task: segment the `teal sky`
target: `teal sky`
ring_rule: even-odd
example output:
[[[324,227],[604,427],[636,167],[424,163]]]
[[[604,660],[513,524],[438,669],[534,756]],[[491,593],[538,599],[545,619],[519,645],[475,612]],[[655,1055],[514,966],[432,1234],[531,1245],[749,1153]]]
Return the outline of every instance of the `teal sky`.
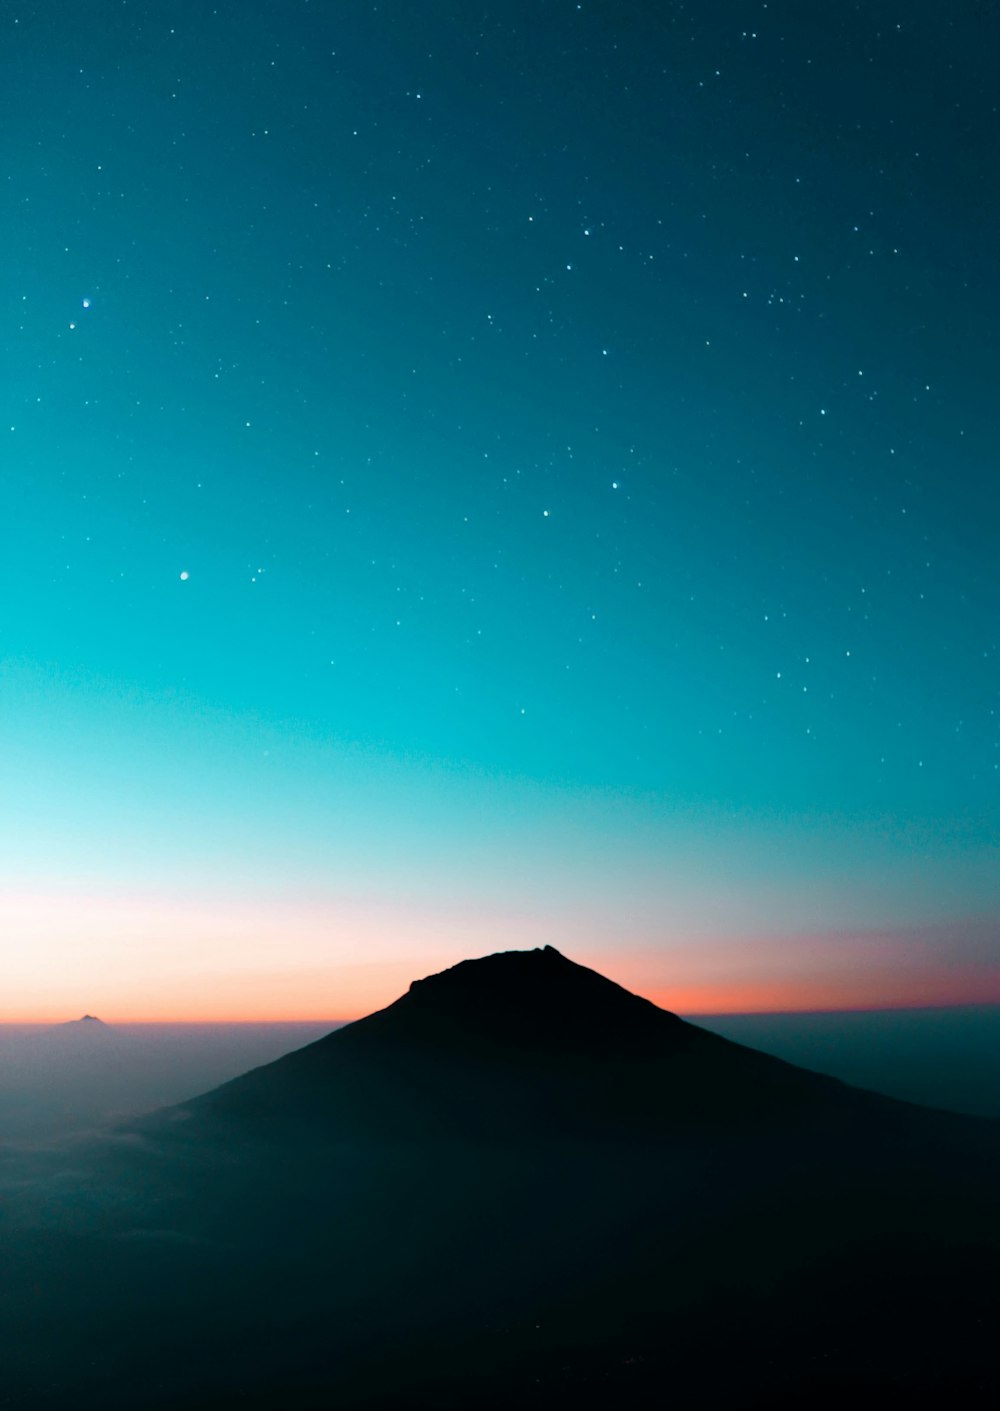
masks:
[[[2,22],[2,419],[2,858],[17,976],[8,1018],[80,1008],[137,1017],[246,1012],[249,1018],[347,1014],[407,978],[467,953],[547,940],[666,1001],[733,1008],[1000,998],[997,381],[997,17],[979,6],[767,4],[465,3],[74,3],[17,6]],[[165,937],[183,928],[183,968]]]

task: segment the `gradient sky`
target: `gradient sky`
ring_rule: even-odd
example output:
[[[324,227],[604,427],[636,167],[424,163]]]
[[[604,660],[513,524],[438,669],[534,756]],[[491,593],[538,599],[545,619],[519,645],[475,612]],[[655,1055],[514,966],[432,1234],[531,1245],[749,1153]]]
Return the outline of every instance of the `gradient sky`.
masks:
[[[414,977],[487,950],[549,943],[681,1012],[1000,1001],[1000,726],[997,432],[1000,206],[995,68],[1000,11],[973,3],[716,2],[227,0],[214,4],[66,0],[8,7],[0,56],[2,207],[0,834],[1,1019],[350,1017],[390,1000]]]

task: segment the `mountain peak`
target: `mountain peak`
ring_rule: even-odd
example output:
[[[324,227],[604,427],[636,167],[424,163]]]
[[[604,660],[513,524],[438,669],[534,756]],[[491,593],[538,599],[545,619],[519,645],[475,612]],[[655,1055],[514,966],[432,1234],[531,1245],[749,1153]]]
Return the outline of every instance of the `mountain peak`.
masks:
[[[109,1035],[115,1032],[109,1025],[94,1015],[87,1013],[77,1019],[62,1022],[53,1026],[55,1031],[68,1035],[76,1034],[99,1035]]]
[[[514,950],[498,952],[476,959],[466,959],[442,971],[411,981],[409,993],[428,987],[456,989],[501,981],[507,985],[536,984],[542,976],[543,967],[550,970],[554,962],[566,967],[574,966],[558,950],[548,945],[530,950]]]
[[[412,982],[407,993],[374,1018],[379,1030],[426,1036],[426,1042],[500,1044],[505,1049],[590,1051],[640,1042],[652,1026],[661,1034],[663,1024],[680,1023],[677,1018],[584,966],[567,959],[553,945],[540,948],[497,952],[480,958],[464,960],[443,971]]]

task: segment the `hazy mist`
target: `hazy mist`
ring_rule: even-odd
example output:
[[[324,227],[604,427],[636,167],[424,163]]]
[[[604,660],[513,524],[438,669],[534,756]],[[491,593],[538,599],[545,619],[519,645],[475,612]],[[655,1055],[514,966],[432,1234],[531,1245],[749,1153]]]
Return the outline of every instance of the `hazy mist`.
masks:
[[[153,1109],[178,1103],[315,1041],[338,1026],[337,1022],[106,1025],[96,1020],[76,1020],[59,1026],[0,1025],[0,1142],[45,1141],[108,1127]],[[702,1027],[794,1063],[892,1097],[969,1114],[1000,1117],[1000,1006],[863,1012],[686,1016]]]

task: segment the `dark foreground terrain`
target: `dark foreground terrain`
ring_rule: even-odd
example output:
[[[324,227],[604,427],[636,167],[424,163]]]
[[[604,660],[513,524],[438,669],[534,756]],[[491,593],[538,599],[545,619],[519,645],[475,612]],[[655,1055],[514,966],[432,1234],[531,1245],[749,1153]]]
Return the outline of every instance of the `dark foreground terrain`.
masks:
[[[1000,1386],[996,1360],[1000,1231],[1000,1123],[905,1105],[796,1068],[689,1025],[548,949],[473,960],[416,984],[394,1005],[180,1107],[159,1112],[104,1141],[6,1152],[0,1172],[0,1407],[153,1408],[600,1406],[727,1407],[911,1405],[917,1397],[963,1407],[994,1405]]]

